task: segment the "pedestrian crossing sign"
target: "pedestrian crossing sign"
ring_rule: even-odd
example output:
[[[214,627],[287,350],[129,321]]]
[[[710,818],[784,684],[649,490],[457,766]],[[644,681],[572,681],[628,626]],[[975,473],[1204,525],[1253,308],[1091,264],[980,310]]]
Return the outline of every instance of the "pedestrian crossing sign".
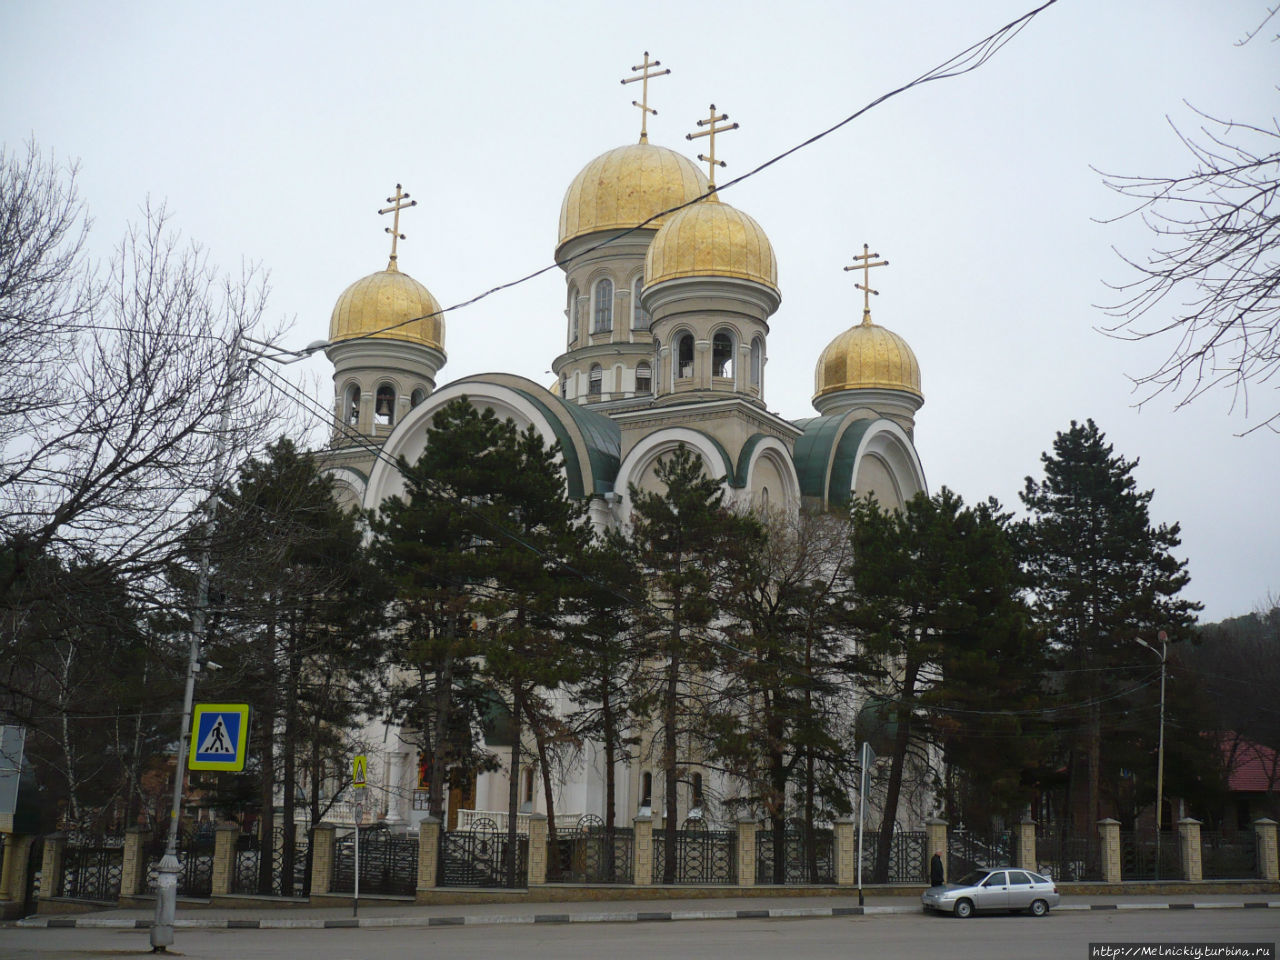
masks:
[[[246,704],[196,704],[193,712],[191,741],[188,766],[192,770],[229,771],[236,772],[244,770],[246,760],[250,706]]]

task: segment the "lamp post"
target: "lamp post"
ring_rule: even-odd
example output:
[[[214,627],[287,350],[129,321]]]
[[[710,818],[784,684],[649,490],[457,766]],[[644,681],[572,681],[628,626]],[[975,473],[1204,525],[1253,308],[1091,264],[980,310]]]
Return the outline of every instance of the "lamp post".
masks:
[[[1137,642],[1157,655],[1160,661],[1161,680],[1159,726],[1157,783],[1156,820],[1156,847],[1155,880],[1160,880],[1160,860],[1163,804],[1163,789],[1165,702],[1167,647],[1167,633],[1162,630],[1157,634],[1161,646],[1159,650],[1140,637],[1136,638]]]

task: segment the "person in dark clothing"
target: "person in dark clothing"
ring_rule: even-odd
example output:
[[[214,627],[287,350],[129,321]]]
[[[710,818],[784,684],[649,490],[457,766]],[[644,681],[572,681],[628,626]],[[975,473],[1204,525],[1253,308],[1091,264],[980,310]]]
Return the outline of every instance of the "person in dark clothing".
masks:
[[[930,863],[930,886],[941,886],[944,882],[944,868],[940,852],[935,852]]]

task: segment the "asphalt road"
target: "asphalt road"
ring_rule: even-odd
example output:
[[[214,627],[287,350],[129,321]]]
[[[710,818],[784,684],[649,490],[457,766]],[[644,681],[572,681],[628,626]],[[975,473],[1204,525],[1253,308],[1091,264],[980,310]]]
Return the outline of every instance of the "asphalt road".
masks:
[[[306,930],[179,930],[169,955],[212,960],[366,960],[370,957],[529,960],[663,960],[689,957],[704,960],[823,960],[827,958],[885,960],[1089,960],[1089,943],[1103,941],[1176,943],[1214,941],[1275,943],[1280,937],[1280,911],[1235,909],[1184,911],[1110,911],[1057,913],[1041,920],[1022,916],[982,916],[963,921],[941,916],[905,915],[783,920],[735,920],[629,923]],[[148,954],[146,930],[0,929],[0,959],[11,960],[95,960]]]

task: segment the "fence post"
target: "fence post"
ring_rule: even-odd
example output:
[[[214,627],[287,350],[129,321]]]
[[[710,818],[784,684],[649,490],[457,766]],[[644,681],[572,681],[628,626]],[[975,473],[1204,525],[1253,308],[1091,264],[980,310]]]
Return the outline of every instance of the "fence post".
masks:
[[[61,894],[63,855],[66,842],[66,835],[60,831],[46,836],[43,853],[40,895],[41,900],[53,899]]]
[[[133,897],[142,892],[142,888],[145,883],[147,869],[146,854],[152,835],[151,831],[148,827],[133,826],[126,829],[122,858],[121,897]]]
[[[219,824],[215,829],[214,857],[212,867],[211,894],[215,896],[229,894],[231,890],[231,880],[235,870],[236,847],[240,832],[239,826],[235,824]]]
[[[437,885],[437,879],[441,823],[439,818],[428,816],[419,823],[418,872],[417,889],[421,891],[434,889]]]
[[[736,845],[738,886],[754,886],[756,882],[757,841],[757,823],[750,813],[743,812],[738,814]]]
[[[652,884],[654,858],[653,851],[653,818],[649,816],[638,816],[633,819],[634,834],[633,839],[635,848],[634,852],[635,860],[633,878],[633,884],[639,886]]]
[[[1097,822],[1101,841],[1102,878],[1104,883],[1121,883],[1121,878],[1120,822],[1112,818],[1105,818]]]
[[[330,892],[335,851],[335,825],[327,821],[315,825],[313,832],[313,841],[312,868],[310,892],[312,896],[326,894]]]
[[[1019,825],[1017,856],[1017,866],[1023,870],[1038,871],[1038,857],[1036,843],[1036,822],[1029,817],[1023,819]]]
[[[1203,878],[1201,831],[1201,822],[1193,818],[1187,817],[1178,820],[1178,829],[1182,880],[1192,882],[1200,882]]]
[[[4,844],[4,861],[0,877],[0,919],[10,919],[18,915],[25,900],[28,881],[28,866],[31,846],[35,841],[35,837],[30,835],[8,834]]]
[[[529,817],[528,830],[528,874],[527,881],[529,886],[546,884],[548,850],[546,813],[531,813]]]
[[[834,821],[833,827],[835,848],[835,858],[836,882],[838,886],[853,886],[856,881],[857,831],[856,821],[850,818],[841,818]]]
[[[1255,832],[1258,873],[1261,879],[1272,881],[1280,880],[1280,858],[1278,858],[1277,829],[1277,822],[1266,817],[1255,820],[1253,825]]]
[[[924,865],[926,878],[929,874],[929,865],[934,852],[940,853],[943,864],[944,874],[944,881],[949,878],[948,822],[940,818],[932,817],[925,821],[926,839],[925,863]]]

